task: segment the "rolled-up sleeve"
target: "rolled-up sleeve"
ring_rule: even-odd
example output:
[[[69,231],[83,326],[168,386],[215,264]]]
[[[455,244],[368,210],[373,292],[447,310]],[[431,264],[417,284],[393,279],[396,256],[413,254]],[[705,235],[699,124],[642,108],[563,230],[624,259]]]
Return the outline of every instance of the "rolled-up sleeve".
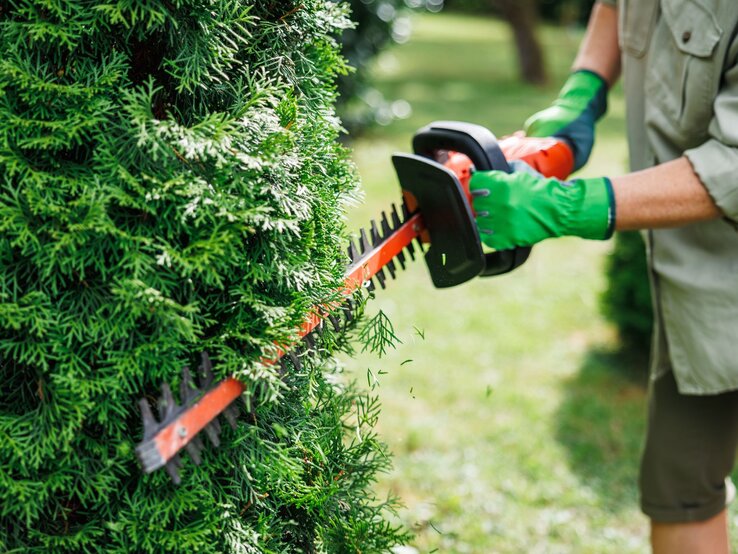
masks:
[[[708,130],[710,138],[700,146],[685,152],[695,171],[716,204],[729,219],[738,222],[738,63],[738,43],[734,42],[730,47],[728,59],[733,61],[734,65],[724,72],[721,88],[714,102],[714,115]]]

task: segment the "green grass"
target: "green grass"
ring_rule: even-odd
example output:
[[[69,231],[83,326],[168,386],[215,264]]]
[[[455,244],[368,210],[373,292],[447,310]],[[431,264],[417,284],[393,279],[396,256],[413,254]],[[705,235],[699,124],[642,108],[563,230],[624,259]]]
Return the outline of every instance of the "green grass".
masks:
[[[637,467],[645,413],[645,361],[617,357],[613,329],[600,317],[598,298],[605,285],[602,268],[610,244],[565,238],[537,245],[526,266],[506,276],[476,280],[450,290],[433,289],[422,261],[415,263],[369,305],[370,314],[381,309],[389,315],[404,343],[382,360],[367,354],[346,361],[354,375],[384,372],[375,386],[383,405],[381,433],[395,454],[395,470],[378,484],[377,492],[399,494],[405,506],[399,517],[416,532],[415,548],[420,552],[469,553],[626,553],[647,551],[647,523],[637,507]],[[351,211],[351,227],[359,227],[400,197],[390,162],[392,151],[408,151],[413,131],[434,119],[461,119],[486,125],[500,136],[518,129],[527,116],[549,104],[564,79],[582,34],[547,27],[543,33],[552,84],[544,89],[519,84],[509,29],[495,20],[444,14],[418,16],[412,40],[379,57],[374,73],[377,87],[389,98],[404,98],[414,107],[411,118],[372,130],[354,143],[355,157],[366,188],[366,203]],[[625,170],[624,105],[618,88],[611,95],[609,116],[599,125],[598,141],[586,174],[618,174]]]

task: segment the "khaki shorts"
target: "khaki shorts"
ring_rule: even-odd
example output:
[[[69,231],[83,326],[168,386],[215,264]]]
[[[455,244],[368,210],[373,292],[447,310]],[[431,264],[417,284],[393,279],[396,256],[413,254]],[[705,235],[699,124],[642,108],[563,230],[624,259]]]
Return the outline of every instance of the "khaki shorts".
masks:
[[[732,499],[735,490],[729,477],[733,467],[738,439],[738,391],[706,396],[683,395],[678,392],[673,372],[668,370],[651,382],[649,394],[648,432],[641,462],[640,485],[642,511],[654,521],[668,523],[702,521],[718,515]]]

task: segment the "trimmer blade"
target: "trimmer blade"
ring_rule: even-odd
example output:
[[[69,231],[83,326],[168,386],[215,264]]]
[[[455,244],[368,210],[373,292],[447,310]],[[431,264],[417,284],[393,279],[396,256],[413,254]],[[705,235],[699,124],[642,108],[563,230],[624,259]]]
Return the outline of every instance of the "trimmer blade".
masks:
[[[392,279],[396,279],[396,265],[395,267],[394,261],[391,260],[387,262],[386,267],[388,270]]]
[[[360,309],[351,298],[356,292],[359,296],[362,285],[370,292],[386,287],[388,276],[395,280],[399,265],[404,270],[406,266],[406,253],[414,258],[415,247],[412,242],[424,228],[423,218],[418,214],[410,214],[404,202],[400,208],[394,204],[389,212],[382,212],[379,220],[371,220],[369,227],[360,229],[357,236],[348,241],[347,251],[350,262],[344,275],[343,287],[339,289],[343,302],[332,298],[323,305],[316,306],[298,331],[302,340],[288,346],[276,345],[274,359],[261,360],[267,365],[272,365],[282,379],[292,371],[303,372],[303,357],[314,353],[319,355],[329,346],[330,340],[320,340],[328,321],[336,333],[340,333],[353,323]],[[181,461],[175,454],[185,449],[197,465],[202,461],[203,439],[197,434],[203,431],[213,445],[219,446],[221,426],[217,416],[222,415],[232,428],[237,426],[238,409],[231,404],[238,398],[243,398],[250,413],[253,407],[246,392],[248,388],[237,376],[231,376],[215,384],[211,361],[206,352],[201,352],[201,361],[196,371],[189,366],[183,368],[178,390],[180,404],[177,403],[169,385],[163,384],[161,396],[157,404],[158,417],[153,413],[153,403],[145,399],[140,401],[144,438],[135,449],[145,471],[150,472],[165,466],[174,481],[179,484]]]
[[[380,269],[375,275],[376,279],[379,283],[382,289],[386,288],[385,280],[386,282],[386,277],[383,271],[383,270]]]
[[[203,443],[195,430],[189,430],[183,420],[178,419],[187,411],[197,405],[208,390],[214,379],[211,362],[206,352],[202,352],[199,368],[199,387],[195,385],[189,366],[183,368],[179,388],[179,403],[175,400],[170,384],[164,383],[161,388],[161,395],[157,403],[159,418],[155,418],[148,400],[144,398],[139,401],[144,430],[143,440],[136,448],[136,453],[144,470],[149,473],[163,466],[176,485],[181,482],[180,472],[182,461],[179,454],[171,455],[168,460],[162,457],[155,440],[158,433],[176,422],[175,432],[180,438],[188,440],[183,446],[198,466],[202,460]],[[222,428],[216,416],[203,429],[213,445],[218,446],[220,442],[219,435]],[[223,412],[231,427],[236,426],[237,407],[231,403]]]
[[[327,316],[333,328],[336,333],[341,332],[341,326],[340,322],[338,318],[335,314],[331,313]]]
[[[168,474],[174,483],[178,486],[181,482],[181,479],[179,473],[182,465],[181,458],[177,453],[170,461],[166,463],[165,467]]]
[[[306,344],[308,349],[308,351],[314,351],[316,346],[316,344],[313,336],[312,333],[308,333],[303,339],[303,340]]]
[[[294,367],[296,371],[300,371],[302,366],[299,358],[296,352],[295,353],[295,349],[291,349],[288,353],[288,356],[292,362]]]
[[[415,260],[415,247],[412,242],[411,242],[407,244],[406,250],[412,260]]]
[[[360,255],[355,244],[354,243],[353,239],[349,239],[348,253],[350,260],[351,263],[355,263],[360,257]]]
[[[235,430],[237,427],[237,421],[239,414],[239,407],[235,404],[231,404],[223,413],[225,417],[231,428]]]
[[[403,199],[401,206],[403,221],[407,221],[410,215],[410,212],[408,208],[407,204],[404,199]]]
[[[207,388],[212,384],[214,379],[214,375],[212,371],[212,364],[208,354],[204,350],[201,354],[201,363],[198,369],[201,376],[199,384],[201,389]]]
[[[401,267],[404,271],[406,268],[406,260],[405,255],[403,251],[401,251],[397,254],[396,258],[400,264]]]
[[[201,456],[201,452],[204,446],[198,436],[191,441],[187,444],[185,448],[188,453],[196,465],[200,465],[202,461]]]
[[[342,304],[342,310],[347,324],[353,322],[353,314],[354,308],[353,303],[349,298]]]
[[[379,232],[376,222],[373,220],[371,220],[370,227],[370,233],[372,241],[372,245],[375,247],[379,245],[382,241],[382,237]]]
[[[364,228],[360,228],[360,243],[361,253],[364,254],[371,250],[371,246]]]
[[[394,203],[392,204],[391,217],[393,230],[395,230],[399,229],[402,224],[401,219],[400,219],[396,205]]]
[[[143,433],[144,439],[148,439],[155,434],[157,427],[157,423],[153,415],[148,399],[142,397],[139,402],[143,424]]]
[[[393,230],[390,224],[386,213],[382,211],[381,216],[380,224],[382,231],[382,235],[385,237],[389,235]]]
[[[220,432],[220,426],[217,419],[213,419],[204,429],[206,434],[213,446],[218,447],[220,446],[220,440],[219,436]]]

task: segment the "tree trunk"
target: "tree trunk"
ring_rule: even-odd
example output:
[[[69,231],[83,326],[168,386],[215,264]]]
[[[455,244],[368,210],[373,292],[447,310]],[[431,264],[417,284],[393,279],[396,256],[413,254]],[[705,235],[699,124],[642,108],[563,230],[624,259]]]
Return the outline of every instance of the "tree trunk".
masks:
[[[541,84],[545,83],[547,78],[542,50],[536,35],[535,30],[538,19],[538,13],[536,0],[492,0],[493,4],[510,24],[513,30],[520,65],[521,77],[526,83]]]

